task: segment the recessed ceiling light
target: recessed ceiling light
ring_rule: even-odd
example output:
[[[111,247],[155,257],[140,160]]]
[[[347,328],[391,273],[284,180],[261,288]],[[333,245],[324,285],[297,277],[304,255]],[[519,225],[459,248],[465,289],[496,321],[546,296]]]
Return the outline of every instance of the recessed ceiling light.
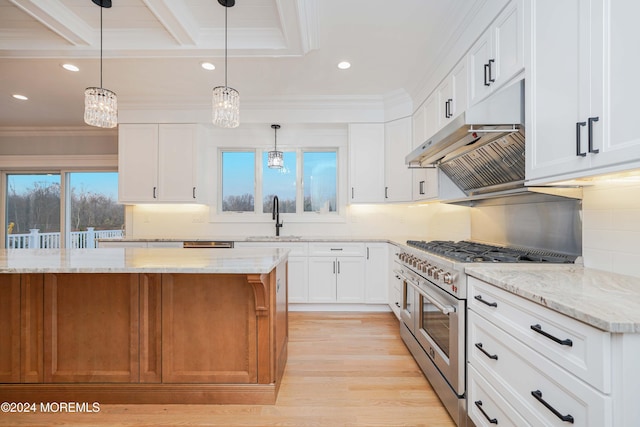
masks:
[[[78,72],[80,68],[72,64],[66,63],[61,65],[63,66],[62,67],[67,70],[70,71],[74,72]]]
[[[209,62],[202,62],[201,65],[202,68],[209,71],[214,70],[215,70],[215,65]]]
[[[350,63],[346,61],[342,61],[337,65],[339,69],[343,69],[343,70],[347,69],[351,67],[351,65]]]
[[[20,94],[14,94],[12,95],[15,99],[22,100],[28,100],[28,97]]]

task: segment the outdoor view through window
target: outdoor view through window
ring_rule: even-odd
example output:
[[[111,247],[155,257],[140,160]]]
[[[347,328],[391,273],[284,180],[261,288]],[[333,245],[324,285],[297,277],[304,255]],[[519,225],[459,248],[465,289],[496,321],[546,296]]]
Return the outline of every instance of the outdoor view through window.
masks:
[[[222,151],[222,185],[221,204],[223,212],[259,212],[268,213],[272,212],[274,196],[278,196],[280,213],[315,212],[325,213],[337,211],[337,152],[333,150],[321,151],[283,151],[284,167],[280,169],[270,169],[267,164],[268,158],[267,152],[262,152],[261,179],[262,203],[256,206],[256,153],[252,151]],[[303,173],[298,173],[299,155]]]
[[[63,175],[56,173],[20,174],[7,174],[6,203],[6,236],[5,248],[59,248],[63,246],[71,248],[94,248],[98,238],[121,237],[124,221],[124,206],[117,204],[117,172],[70,172]],[[66,218],[61,222],[61,189],[65,186],[64,175],[68,176],[69,187],[64,193],[68,199]],[[63,232],[65,239],[60,238]]]

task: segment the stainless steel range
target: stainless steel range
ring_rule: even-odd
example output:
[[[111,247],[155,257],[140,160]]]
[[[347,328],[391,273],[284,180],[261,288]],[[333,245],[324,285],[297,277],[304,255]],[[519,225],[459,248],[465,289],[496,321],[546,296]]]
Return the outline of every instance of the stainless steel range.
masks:
[[[466,314],[467,278],[464,272],[465,265],[472,262],[500,262],[573,263],[577,257],[552,252],[519,248],[502,247],[467,241],[433,241],[429,242],[408,240],[406,246],[398,253],[394,271],[402,281],[402,297],[400,329],[402,338],[458,427],[467,425],[466,406]]]

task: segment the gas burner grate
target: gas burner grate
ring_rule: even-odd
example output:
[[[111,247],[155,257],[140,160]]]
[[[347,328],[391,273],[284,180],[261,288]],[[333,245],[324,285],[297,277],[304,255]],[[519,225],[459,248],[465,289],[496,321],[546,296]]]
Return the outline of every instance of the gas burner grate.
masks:
[[[406,245],[445,257],[464,262],[492,262],[515,263],[533,262],[536,263],[574,263],[577,257],[575,256],[535,249],[511,247],[502,247],[468,241],[428,241],[408,240]]]

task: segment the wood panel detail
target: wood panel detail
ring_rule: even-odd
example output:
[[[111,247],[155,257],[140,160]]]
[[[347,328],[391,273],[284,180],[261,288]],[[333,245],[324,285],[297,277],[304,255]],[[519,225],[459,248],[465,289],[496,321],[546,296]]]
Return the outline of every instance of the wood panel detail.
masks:
[[[137,274],[111,274],[46,274],[44,280],[44,382],[139,382],[139,291]]]
[[[257,328],[254,292],[245,275],[162,274],[162,375],[163,383],[257,383]]]
[[[161,274],[140,274],[140,382],[145,383],[160,383],[162,379],[162,347],[161,343],[162,323]]]
[[[0,382],[7,383],[15,383],[20,382],[20,275],[16,274],[4,274],[0,276]]]
[[[44,378],[43,363],[43,351],[44,315],[43,310],[44,296],[44,283],[42,274],[23,274],[21,280],[21,378],[21,382],[32,383],[38,383],[42,382]]]

